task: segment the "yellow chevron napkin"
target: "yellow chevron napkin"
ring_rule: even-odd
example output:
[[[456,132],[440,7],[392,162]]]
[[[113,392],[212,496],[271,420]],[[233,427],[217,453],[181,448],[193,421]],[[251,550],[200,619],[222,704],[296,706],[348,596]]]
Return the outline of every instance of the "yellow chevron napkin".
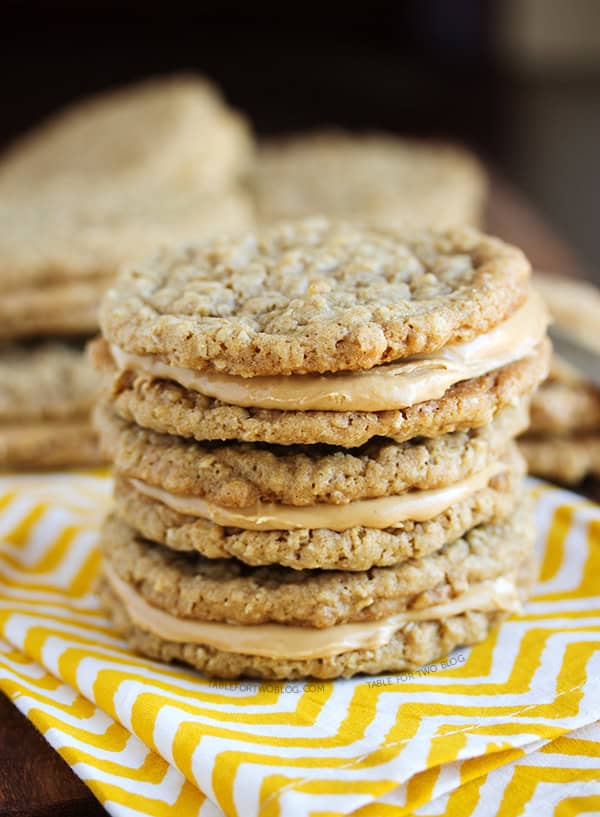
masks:
[[[364,817],[410,814],[518,814],[543,802],[553,813],[570,814],[600,808],[600,783],[598,779],[600,699],[600,508],[568,492],[535,483],[542,573],[536,594],[521,617],[508,621],[481,646],[456,651],[450,659],[411,674],[330,682],[259,683],[210,681],[191,671],[161,665],[135,655],[112,633],[91,591],[98,565],[97,528],[110,494],[110,479],[99,473],[0,478],[0,684],[116,817],[138,815],[231,817],[359,814]]]
[[[134,815],[223,817],[223,812],[208,800],[176,770],[103,712],[4,642],[0,641],[0,685],[111,812],[122,817]],[[530,813],[567,815],[600,812],[600,722],[547,742],[541,741],[522,750],[509,750],[500,758],[496,755],[451,763],[413,779],[410,786],[425,792],[431,799],[420,807],[408,806],[408,787],[404,785],[352,813],[356,817],[401,817],[408,813],[425,817],[447,817],[502,814],[506,817]]]

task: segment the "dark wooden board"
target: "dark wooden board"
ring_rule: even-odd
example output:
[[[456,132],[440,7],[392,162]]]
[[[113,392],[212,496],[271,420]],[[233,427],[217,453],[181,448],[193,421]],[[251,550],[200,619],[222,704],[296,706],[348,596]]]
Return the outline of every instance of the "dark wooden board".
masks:
[[[32,725],[17,710],[6,697],[0,694],[0,817],[95,817],[106,814],[86,787],[78,779],[64,761],[50,747]],[[544,222],[533,208],[502,180],[494,176],[487,218],[487,230],[522,247],[527,253],[536,268],[577,276],[584,274],[575,256]],[[579,490],[589,497],[600,501],[600,480],[586,480]]]
[[[89,790],[74,774],[58,753],[52,750],[43,737],[4,695],[0,693],[0,815],[14,817],[101,817],[106,814]]]

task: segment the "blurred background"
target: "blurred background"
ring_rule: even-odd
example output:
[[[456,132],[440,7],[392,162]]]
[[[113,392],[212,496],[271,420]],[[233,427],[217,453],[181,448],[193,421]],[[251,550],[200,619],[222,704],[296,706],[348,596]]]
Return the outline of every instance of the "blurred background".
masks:
[[[600,203],[600,2],[593,0],[423,0],[401,2],[280,4],[278,12],[266,4],[221,2],[211,6],[177,0],[159,4],[130,0],[115,2],[19,2],[4,0],[2,17],[0,146],[50,112],[79,96],[154,74],[192,68],[211,76],[222,88],[230,102],[250,115],[260,135],[325,124],[338,124],[352,129],[381,128],[401,133],[449,138],[465,142],[529,197],[556,231],[570,242],[587,277],[600,281],[600,231],[597,224]]]

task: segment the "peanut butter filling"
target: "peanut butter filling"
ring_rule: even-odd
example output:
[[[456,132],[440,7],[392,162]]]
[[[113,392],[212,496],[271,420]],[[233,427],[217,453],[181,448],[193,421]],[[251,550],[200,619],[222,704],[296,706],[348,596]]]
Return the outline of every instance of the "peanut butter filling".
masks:
[[[480,582],[453,600],[427,608],[407,611],[381,620],[337,625],[323,629],[275,624],[245,625],[178,618],[147,603],[140,594],[118,577],[113,567],[105,561],[103,569],[106,579],[124,606],[129,617],[135,625],[165,641],[203,645],[226,652],[245,654],[283,660],[307,660],[329,657],[356,650],[376,649],[390,642],[394,634],[411,622],[424,621],[439,621],[470,611],[488,612],[501,611],[512,613],[520,612],[521,606],[516,586],[512,578],[501,577]]]
[[[507,465],[501,462],[494,462],[481,471],[453,484],[437,489],[408,492],[404,494],[356,501],[338,505],[320,503],[308,506],[297,506],[259,502],[241,509],[224,508],[199,497],[174,494],[136,479],[129,480],[140,493],[158,501],[180,513],[208,520],[218,525],[258,531],[310,529],[325,529],[341,531],[354,527],[363,527],[380,529],[393,528],[408,520],[421,522],[434,518],[487,485],[492,478],[507,469]]]
[[[401,409],[426,401],[440,398],[452,386],[461,381],[478,377],[529,355],[544,337],[549,321],[549,316],[540,296],[532,290],[525,304],[510,317],[490,331],[466,343],[449,346],[435,353],[414,356],[368,370],[317,375],[262,376],[249,378],[211,371],[198,371],[166,364],[157,356],[132,355],[114,346],[111,353],[119,370],[129,370],[155,378],[169,379],[188,389],[231,405],[243,407],[295,411],[380,411]]]

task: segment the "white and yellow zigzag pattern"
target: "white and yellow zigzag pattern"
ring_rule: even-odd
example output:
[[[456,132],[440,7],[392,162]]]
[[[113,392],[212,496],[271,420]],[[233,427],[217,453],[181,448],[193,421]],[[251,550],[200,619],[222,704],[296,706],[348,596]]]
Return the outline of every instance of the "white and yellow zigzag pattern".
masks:
[[[539,589],[524,616],[509,621],[484,644],[459,653],[465,658],[451,667],[376,682],[371,679],[293,685],[215,684],[188,670],[163,666],[134,655],[112,633],[91,592],[97,568],[96,531],[110,492],[109,480],[99,474],[0,479],[0,634],[7,644],[0,652],[0,687],[8,692],[114,814],[276,816],[361,814],[370,817],[406,814],[496,814],[520,813],[537,798],[561,798],[555,807],[569,814],[586,810],[598,792],[582,757],[594,761],[598,734],[590,725],[600,718],[600,603],[597,585],[600,572],[600,508],[571,494],[542,486],[536,486],[542,567]],[[555,779],[572,785],[547,790]]]
[[[189,815],[221,815],[205,797],[176,770],[120,725],[69,686],[63,683],[4,642],[0,641],[0,686],[15,702],[19,708],[38,728],[50,743],[112,813],[122,815],[142,814],[157,817],[182,817]]]

